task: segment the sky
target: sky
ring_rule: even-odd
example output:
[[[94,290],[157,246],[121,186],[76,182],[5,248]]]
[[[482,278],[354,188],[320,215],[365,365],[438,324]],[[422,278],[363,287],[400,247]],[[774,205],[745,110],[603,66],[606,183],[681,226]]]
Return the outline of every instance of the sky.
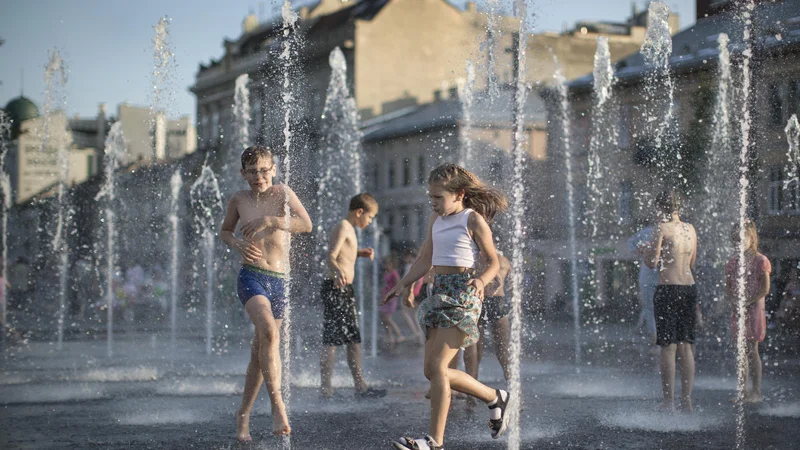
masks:
[[[115,115],[117,105],[123,102],[145,106],[151,103],[151,73],[153,66],[153,47],[154,27],[162,16],[170,18],[170,40],[176,63],[167,87],[171,93],[168,108],[169,116],[194,115],[195,100],[188,88],[193,84],[198,64],[223,55],[223,38],[236,39],[241,33],[241,22],[248,12],[259,13],[263,8],[264,16],[279,15],[281,0],[82,0],[59,1],[41,0],[0,0],[0,36],[5,42],[0,48],[0,108],[19,95],[21,90],[41,108],[44,97],[44,71],[50,50],[58,49],[68,68],[65,111],[71,116],[94,117],[100,103],[107,103],[109,114]],[[632,0],[526,0],[535,17],[535,31],[560,31],[580,20],[623,21],[630,15]],[[664,0],[669,7],[680,14],[681,28],[685,28],[695,22],[695,0]],[[314,4],[315,0],[293,0],[295,6]],[[463,8],[466,0],[451,0],[453,4]],[[634,0],[640,8],[645,8],[647,0]],[[482,8],[486,0],[478,0],[478,7]],[[500,4],[510,4],[512,0],[499,0]]]

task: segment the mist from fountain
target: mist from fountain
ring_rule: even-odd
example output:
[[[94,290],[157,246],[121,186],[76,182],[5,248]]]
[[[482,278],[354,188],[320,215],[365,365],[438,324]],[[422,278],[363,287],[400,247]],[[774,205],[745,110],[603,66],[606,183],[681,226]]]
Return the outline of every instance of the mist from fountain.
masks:
[[[213,336],[214,310],[213,306],[216,283],[215,278],[216,272],[215,248],[217,227],[216,218],[221,216],[224,210],[219,185],[216,175],[205,161],[200,175],[190,188],[190,196],[193,207],[195,231],[201,237],[202,253],[204,260],[206,295],[206,353],[211,354],[213,350]],[[195,267],[195,279],[199,279],[199,270]]]
[[[512,394],[508,407],[509,421],[508,449],[519,450],[521,441],[520,426],[521,398],[521,382],[522,322],[523,318],[522,309],[523,274],[524,258],[523,254],[524,238],[522,221],[524,212],[525,188],[524,176],[525,160],[525,142],[524,115],[527,93],[526,76],[527,72],[526,61],[527,38],[528,34],[526,25],[527,5],[524,0],[515,0],[515,14],[519,19],[519,27],[515,49],[515,86],[512,124],[513,128],[512,145],[514,164],[511,210],[513,227],[511,236],[512,246],[511,273],[512,305],[510,317],[509,364],[510,379],[508,380],[509,390]]]
[[[457,81],[457,89],[462,112],[461,118],[461,123],[459,127],[459,165],[468,169],[473,170],[473,158],[472,121],[473,95],[475,84],[475,71],[474,66],[471,61],[466,60],[466,78],[459,78]]]
[[[0,110],[0,228],[0,273],[0,277],[4,280],[8,280],[8,214],[11,203],[11,197],[12,193],[10,177],[6,167],[6,158],[8,151],[7,141],[11,135],[11,121],[8,115],[4,111]],[[0,317],[0,336],[0,350],[4,350],[5,344],[7,321],[7,303],[8,295],[6,283],[2,282],[0,286]]]
[[[180,263],[179,255],[180,239],[180,221],[179,214],[180,202],[179,204],[181,190],[183,185],[183,180],[179,169],[176,169],[172,176],[170,181],[171,191],[171,196],[169,220],[171,228],[172,246],[171,245],[170,286],[170,345],[174,351],[176,340],[177,312],[177,305],[179,293],[178,286]]]
[[[741,449],[745,447],[745,422],[744,401],[746,392],[747,372],[747,351],[746,330],[747,292],[746,279],[747,275],[746,252],[746,229],[745,225],[748,218],[749,165],[750,153],[750,128],[752,124],[750,109],[751,70],[750,65],[753,50],[752,25],[752,14],[755,8],[754,0],[748,0],[740,6],[739,18],[743,23],[743,37],[744,49],[742,53],[741,118],[740,126],[741,138],[741,147],[739,157],[739,188],[738,192],[739,206],[738,224],[739,228],[738,256],[737,293],[738,303],[736,308],[738,316],[738,330],[736,338],[737,354],[736,446]]]
[[[668,154],[664,151],[668,144],[672,143],[674,137],[671,133],[675,131],[671,126],[674,118],[674,84],[670,71],[669,59],[672,54],[672,39],[668,20],[670,11],[666,5],[658,1],[654,1],[649,4],[648,13],[648,24],[644,42],[640,48],[645,61],[646,75],[644,79],[644,107],[647,133],[652,136],[656,159],[656,164],[667,174],[671,177],[684,178],[682,174],[675,172],[682,158],[678,148],[675,148],[675,159],[661,157]]]
[[[286,186],[290,186],[291,176],[293,126],[292,119],[292,113],[296,107],[295,88],[293,84],[293,73],[300,54],[301,40],[297,28],[299,16],[292,8],[290,0],[285,0],[282,6],[282,39],[281,46],[282,50],[279,56],[281,62],[282,76],[281,94],[284,117],[283,137],[284,137],[282,166],[283,181]],[[285,241],[286,254],[285,269],[285,290],[287,299],[281,336],[283,373],[290,377],[291,373],[292,303],[291,299],[292,291],[291,262],[290,252],[291,244],[291,235],[287,231]],[[282,386],[283,398],[287,406],[286,413],[290,414],[291,383],[286,382]],[[286,228],[289,229],[290,217],[289,199],[287,190],[284,213]],[[291,440],[289,436],[282,438],[282,447],[287,450],[291,448]]]
[[[162,16],[153,28],[155,32],[153,39],[153,70],[151,74],[151,82],[150,129],[153,134],[153,163],[166,158],[167,137],[166,107],[174,103],[174,97],[171,86],[175,68],[175,56],[170,44],[169,31],[169,18]]]
[[[737,220],[736,215],[737,207],[735,197],[728,194],[737,190],[737,166],[734,155],[731,151],[732,145],[731,119],[732,97],[730,90],[732,86],[730,53],[728,48],[729,38],[727,34],[722,33],[717,38],[719,55],[717,70],[717,89],[712,124],[711,144],[706,154],[707,169],[701,193],[701,209],[703,213],[698,222],[698,238],[703,244],[698,249],[699,272],[705,272],[705,288],[701,284],[700,289],[709,293],[703,298],[710,298],[715,302],[721,299],[720,292],[725,292],[724,265],[733,251],[729,234],[731,227]]]
[[[800,181],[800,125],[796,114],[792,114],[784,130],[787,139],[788,149],[786,154],[787,158],[787,164],[784,185],[788,188],[790,184],[797,185]]]
[[[574,347],[575,363],[578,371],[582,360],[581,343],[581,312],[580,295],[578,283],[578,263],[576,229],[576,213],[575,186],[574,182],[571,134],[571,111],[565,77],[557,64],[554,79],[555,77],[560,109],[558,118],[561,123],[561,143],[563,151],[566,175],[566,203],[568,214],[568,248],[570,260],[570,281],[572,301]]]
[[[107,313],[107,357],[113,357],[113,313],[115,296],[114,285],[114,280],[117,269],[117,256],[116,208],[117,172],[121,160],[125,155],[126,147],[122,129],[122,122],[118,121],[113,124],[106,138],[104,148],[104,184],[95,198],[95,201],[103,200],[103,207],[101,221],[105,226],[105,240],[106,244],[105,253],[106,260],[105,268],[106,282],[104,290]]]

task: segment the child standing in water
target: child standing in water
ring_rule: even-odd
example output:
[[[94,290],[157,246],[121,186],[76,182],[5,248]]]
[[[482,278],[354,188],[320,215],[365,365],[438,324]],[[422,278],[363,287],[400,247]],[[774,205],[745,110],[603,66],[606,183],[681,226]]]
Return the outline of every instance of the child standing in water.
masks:
[[[348,215],[331,230],[329,238],[328,269],[327,278],[323,281],[320,294],[324,305],[323,348],[320,359],[321,377],[321,394],[323,399],[331,399],[333,395],[332,378],[336,347],[346,346],[347,360],[353,378],[356,398],[377,398],[386,396],[386,390],[369,388],[363,376],[361,353],[361,334],[358,324],[355,294],[353,286],[356,258],[363,257],[373,260],[375,251],[371,248],[359,248],[356,227],[363,230],[370,224],[378,212],[378,203],[370,193],[361,193],[350,199]]]
[[[431,414],[429,434],[422,438],[402,437],[392,443],[397,450],[438,450],[442,448],[452,389],[475,397],[485,402],[490,410],[489,425],[493,439],[500,437],[507,429],[507,407],[511,393],[481,384],[467,373],[447,367],[461,348],[468,347],[478,341],[478,323],[485,286],[496,277],[500,266],[488,222],[507,208],[506,199],[500,192],[486,185],[471,173],[457,165],[445,164],[434,169],[428,179],[428,189],[433,211],[429,219],[427,237],[420,251],[420,255],[409,271],[383,299],[384,304],[424,275],[433,267],[435,275],[432,295],[422,302],[418,315],[420,323],[426,331],[424,374],[430,380]],[[486,264],[481,274],[475,271],[479,256]]]
[[[656,322],[657,345],[661,347],[660,364],[662,382],[663,402],[660,409],[667,411],[674,411],[674,389],[676,365],[676,354],[680,361],[682,387],[680,409],[686,412],[693,412],[691,397],[693,387],[695,370],[694,361],[694,349],[697,294],[692,269],[695,264],[697,243],[695,229],[691,224],[680,221],[680,199],[676,191],[671,189],[663,192],[656,198],[656,208],[659,221],[654,228],[651,246],[645,251],[645,261],[648,267],[658,270],[658,281],[654,296],[654,311]]]
[[[271,405],[274,435],[285,435],[291,432],[281,391],[281,365],[279,349],[280,329],[287,301],[284,292],[285,267],[289,250],[286,245],[287,234],[311,232],[312,226],[309,216],[294,192],[287,185],[272,185],[276,170],[271,151],[266,146],[253,146],[244,150],[241,157],[241,173],[251,189],[235,192],[229,201],[220,234],[221,238],[227,245],[242,255],[242,267],[238,276],[237,289],[240,300],[255,326],[255,335],[252,343],[251,358],[247,368],[242,402],[237,413],[237,440],[242,441],[252,441],[249,431],[250,413],[261,385],[265,380]],[[242,222],[242,239],[237,238],[234,234],[238,222]],[[285,215],[285,208],[287,201],[290,213],[288,222]]]
[[[390,352],[394,350],[395,344],[404,342],[405,338],[402,334],[398,326],[394,321],[392,317],[397,310],[398,304],[398,299],[393,297],[389,302],[382,305],[378,308],[381,322],[385,329],[387,337],[387,345]],[[389,292],[397,283],[400,277],[395,260],[390,256],[386,256],[383,261],[383,271],[384,269],[382,296]]]
[[[752,221],[747,220],[744,227],[745,247],[744,261],[745,273],[745,303],[746,313],[744,318],[746,347],[745,372],[745,395],[742,401],[754,403],[762,400],[761,388],[762,374],[762,365],[758,349],[759,343],[765,339],[766,329],[765,298],[770,289],[770,282],[771,264],[766,256],[758,252],[758,237],[755,225]],[[739,322],[739,258],[740,230],[737,224],[731,232],[731,238],[736,247],[736,252],[726,265],[726,295],[731,306],[731,335],[735,342],[738,338]],[[752,373],[752,390],[747,393],[746,386],[748,372]]]

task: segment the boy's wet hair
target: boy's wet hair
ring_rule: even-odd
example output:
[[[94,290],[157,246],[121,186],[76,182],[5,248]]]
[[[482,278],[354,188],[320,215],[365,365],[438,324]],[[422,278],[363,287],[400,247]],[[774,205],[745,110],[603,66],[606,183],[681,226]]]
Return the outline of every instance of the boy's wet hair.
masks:
[[[273,155],[271,151],[267,146],[259,145],[255,145],[245,149],[241,156],[241,161],[242,169],[245,169],[247,165],[256,164],[259,160],[263,158],[267,160],[272,163],[273,161]]]
[[[369,193],[365,192],[356,195],[350,199],[349,207],[349,211],[357,210],[359,208],[365,211],[377,211],[378,207],[378,201]]]
[[[472,209],[482,216],[487,222],[491,222],[496,214],[505,211],[508,206],[506,198],[499,190],[487,185],[475,175],[460,166],[453,164],[442,164],[431,171],[428,180],[428,184],[439,183],[449,192],[456,193],[463,190],[464,194],[463,202],[464,206]]]
[[[655,206],[659,212],[670,217],[673,213],[679,212],[681,207],[681,198],[676,189],[670,188],[659,193],[655,200]]]

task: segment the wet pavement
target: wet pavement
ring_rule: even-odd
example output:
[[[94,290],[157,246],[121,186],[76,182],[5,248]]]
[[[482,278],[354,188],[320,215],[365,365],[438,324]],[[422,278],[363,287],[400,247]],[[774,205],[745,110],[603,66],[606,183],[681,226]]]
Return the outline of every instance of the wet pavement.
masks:
[[[375,400],[354,400],[349,372],[340,352],[333,383],[339,395],[334,400],[321,401],[317,389],[319,383],[318,360],[310,349],[293,357],[289,411],[293,434],[288,440],[271,437],[268,404],[262,390],[251,421],[253,444],[238,444],[234,439],[234,412],[239,404],[248,352],[244,341],[228,347],[228,354],[205,356],[202,343],[181,341],[176,352],[144,336],[130,336],[115,343],[115,356],[107,359],[105,341],[66,342],[60,352],[53,343],[30,343],[9,349],[3,356],[0,383],[0,448],[19,449],[63,448],[188,449],[390,449],[390,440],[404,434],[423,435],[427,431],[428,407],[423,395],[427,387],[421,368],[421,349],[409,346],[400,350],[399,355],[364,359],[368,382],[389,389],[386,398]],[[735,380],[724,364],[698,356],[698,374],[694,394],[695,414],[662,414],[655,410],[661,393],[654,358],[645,351],[627,361],[612,356],[582,365],[579,372],[571,362],[525,356],[522,365],[525,410],[521,419],[522,449],[648,449],[663,448],[734,449],[736,410],[728,399],[734,395]],[[778,360],[766,358],[764,384],[765,403],[745,409],[746,448],[796,448],[800,438],[800,364],[790,359]],[[455,400],[446,435],[446,449],[506,449],[507,439],[492,440],[487,425],[488,411],[482,406],[470,411],[463,400]],[[487,354],[481,369],[482,382],[503,387],[502,372],[493,355]]]

